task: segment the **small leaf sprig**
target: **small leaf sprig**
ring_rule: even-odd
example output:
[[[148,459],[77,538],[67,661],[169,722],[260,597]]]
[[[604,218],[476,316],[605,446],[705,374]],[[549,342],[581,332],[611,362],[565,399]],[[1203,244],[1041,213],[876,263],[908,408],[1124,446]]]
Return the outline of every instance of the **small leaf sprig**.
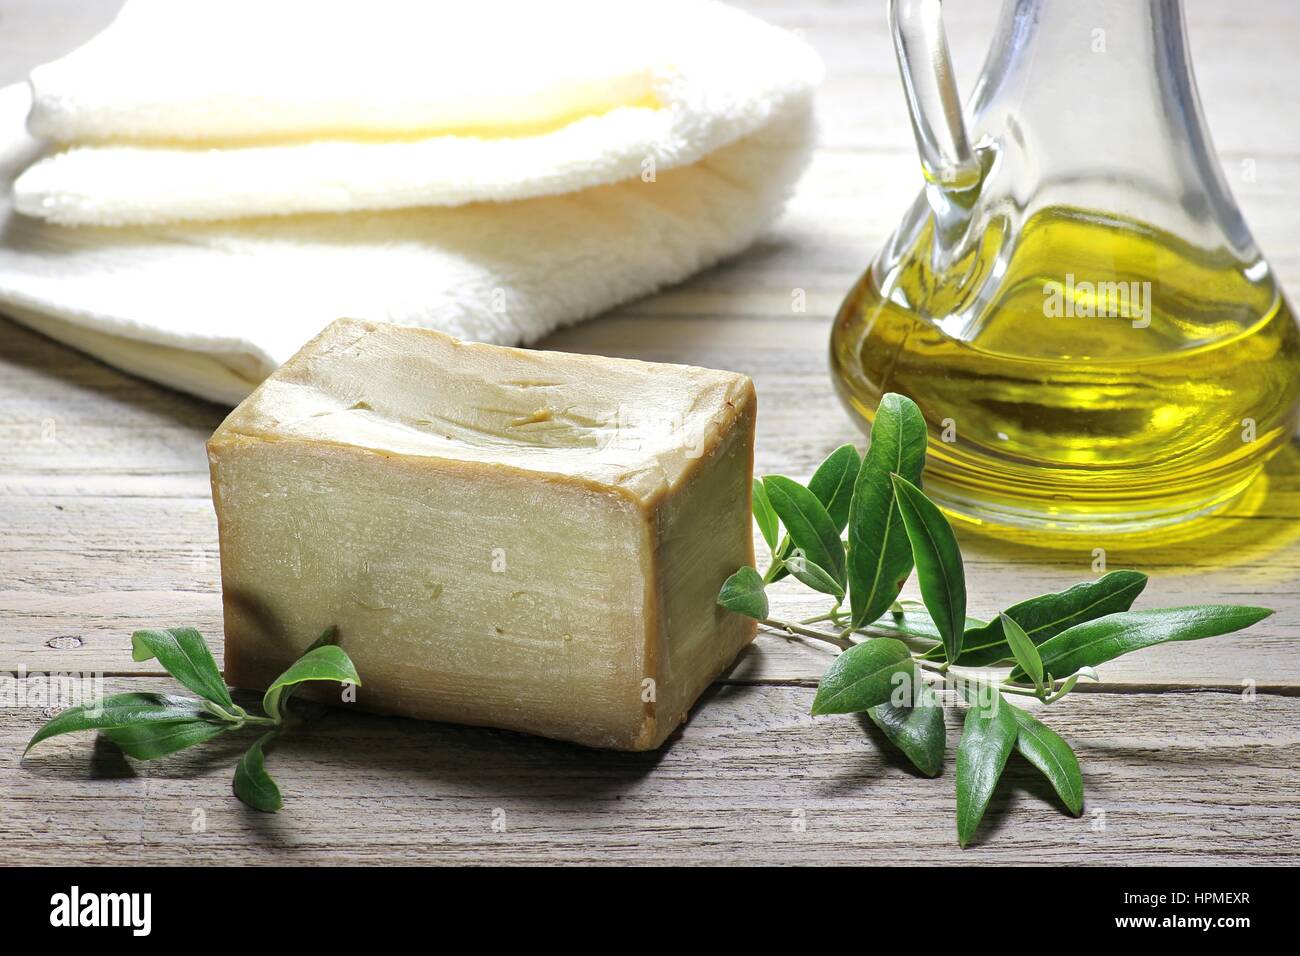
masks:
[[[947,743],[944,716],[936,688],[955,690],[968,706],[956,755],[957,838],[963,848],[973,838],[1013,749],[1046,776],[1067,809],[1076,817],[1083,811],[1084,789],[1078,761],[1070,745],[1028,711],[1009,703],[1003,695],[1032,697],[1049,706],[1069,694],[1081,679],[1099,680],[1095,666],[1154,644],[1214,637],[1250,626],[1273,613],[1262,606],[1212,605],[1132,611],[1132,605],[1147,583],[1146,575],[1126,569],[1012,605],[987,622],[968,617],[964,568],[956,537],[941,510],[920,490],[927,445],[926,422],[918,407],[904,396],[888,392],[879,403],[865,457],[849,444],[832,451],[805,486],[781,475],[753,481],[753,515],[772,558],[766,573],[742,566],[723,583],[717,603],[786,635],[827,642],[841,650],[820,681],[811,709],[813,716],[863,712],[918,769],[932,777],[942,772]],[[771,619],[766,587],[788,575],[834,601],[827,612],[799,621]],[[900,592],[915,568],[922,603],[898,601]],[[1001,679],[980,669],[1012,665]]]
[[[247,806],[270,813],[280,810],[284,802],[278,786],[265,768],[265,749],[296,722],[287,705],[300,685],[311,680],[361,685],[354,664],[344,650],[333,643],[335,628],[328,629],[283,673],[273,681],[262,699],[263,714],[252,714],[234,702],[209,649],[199,632],[191,627],[160,630],[137,630],[132,636],[134,661],[156,659],[173,678],[200,698],[136,692],[111,696],[61,711],[39,729],[28,743],[25,753],[45,739],[67,733],[96,729],[129,756],[141,760],[157,759],[232,731],[255,727],[264,731],[236,765],[233,781],[234,794]]]

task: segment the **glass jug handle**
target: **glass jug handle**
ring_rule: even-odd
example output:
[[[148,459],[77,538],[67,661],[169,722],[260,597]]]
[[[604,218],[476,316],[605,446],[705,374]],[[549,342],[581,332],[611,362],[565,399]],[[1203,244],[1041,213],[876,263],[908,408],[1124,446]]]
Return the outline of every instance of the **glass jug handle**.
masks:
[[[966,190],[980,183],[981,170],[969,144],[941,15],[941,0],[888,0],[889,23],[924,175],[927,181],[947,189]]]

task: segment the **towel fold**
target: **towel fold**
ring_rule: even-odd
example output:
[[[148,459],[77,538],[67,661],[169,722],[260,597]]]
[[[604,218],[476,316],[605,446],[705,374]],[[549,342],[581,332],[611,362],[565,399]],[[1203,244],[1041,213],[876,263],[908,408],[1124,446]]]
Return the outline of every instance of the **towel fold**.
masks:
[[[0,304],[14,317],[129,370],[218,401],[235,402],[328,322],[343,315],[436,328],[460,337],[507,344],[533,341],[555,328],[682,278],[745,247],[775,215],[806,162],[811,136],[811,99],[821,64],[802,41],[720,4],[683,0],[647,5],[609,2],[417,4],[393,0],[289,2],[133,0],[109,30],[66,58],[33,71],[31,87],[0,90],[0,187],[13,203],[0,201]]]
[[[640,101],[649,96],[655,70],[667,66],[679,41],[687,41],[701,17],[725,17],[753,31],[734,11],[667,0],[653,7],[606,0],[559,0],[548,4],[515,0],[164,0],[130,0],[109,29],[69,55],[33,70],[30,79],[36,91],[30,122],[33,135],[63,142],[127,139],[201,141],[366,134],[421,134],[471,129],[523,132]],[[703,30],[716,38],[715,26],[702,24]]]

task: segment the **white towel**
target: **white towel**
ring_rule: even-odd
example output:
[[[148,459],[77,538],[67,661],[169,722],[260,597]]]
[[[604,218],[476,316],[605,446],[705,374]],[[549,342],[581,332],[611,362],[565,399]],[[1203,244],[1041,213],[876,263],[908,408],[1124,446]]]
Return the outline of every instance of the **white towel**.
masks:
[[[0,190],[13,183],[13,210],[0,201],[0,306],[20,320],[135,372],[213,399],[234,403],[331,319],[345,315],[438,328],[464,338],[503,343],[530,342],[552,330],[674,281],[744,248],[776,214],[806,161],[811,135],[811,99],[821,64],[802,41],[719,4],[687,0],[655,3],[398,3],[133,0],[109,30],[66,58],[33,71],[31,99],[21,86],[0,91]],[[71,147],[49,155],[51,139]]]

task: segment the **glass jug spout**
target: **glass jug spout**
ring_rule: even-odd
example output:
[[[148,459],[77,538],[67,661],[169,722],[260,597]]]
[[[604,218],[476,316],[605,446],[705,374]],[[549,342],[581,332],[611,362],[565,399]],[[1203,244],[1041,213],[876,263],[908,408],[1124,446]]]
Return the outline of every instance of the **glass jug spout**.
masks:
[[[917,401],[932,428],[927,489],[952,513],[976,522],[1077,533],[1136,530],[1172,523],[1216,507],[1240,493],[1295,431],[1300,393],[1300,338],[1292,312],[1234,201],[1210,142],[1189,58],[1181,0],[1006,0],[981,76],[965,109],[960,110],[937,0],[891,0],[890,23],[924,178],[922,192],[839,310],[831,336],[832,371],[843,400],[866,428],[884,391],[902,392]]]

